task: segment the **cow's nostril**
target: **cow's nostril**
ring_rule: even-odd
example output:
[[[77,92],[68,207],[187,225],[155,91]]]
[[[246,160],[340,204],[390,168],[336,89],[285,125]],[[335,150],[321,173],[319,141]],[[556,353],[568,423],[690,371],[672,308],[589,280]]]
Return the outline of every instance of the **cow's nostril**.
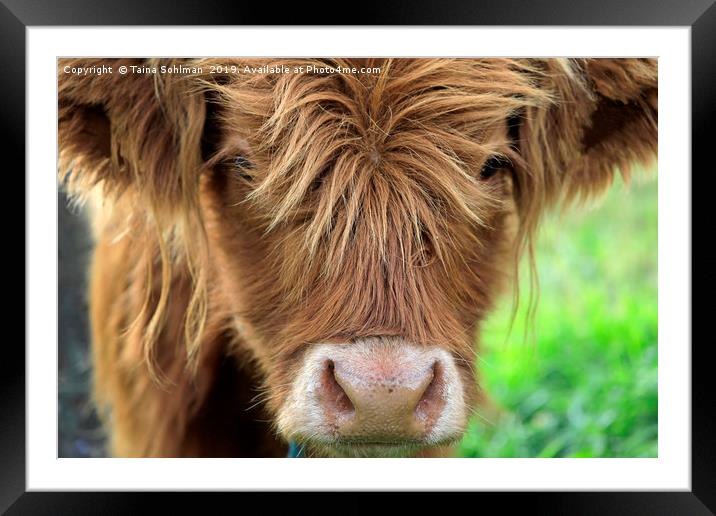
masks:
[[[415,416],[424,423],[426,427],[431,427],[436,423],[444,408],[445,404],[445,397],[443,392],[445,387],[445,375],[443,367],[437,360],[432,367],[432,378],[422,395],[420,400],[415,408]]]
[[[335,377],[335,363],[331,360],[327,360],[324,364],[321,377],[321,401],[325,409],[333,415],[340,418],[351,417],[355,411],[353,404],[345,391],[337,381]]]

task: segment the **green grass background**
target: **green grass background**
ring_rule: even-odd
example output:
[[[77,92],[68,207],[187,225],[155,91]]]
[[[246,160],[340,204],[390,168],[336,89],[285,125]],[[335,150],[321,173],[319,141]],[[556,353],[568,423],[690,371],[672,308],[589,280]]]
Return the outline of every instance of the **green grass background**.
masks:
[[[524,337],[527,295],[523,294],[511,333],[512,300],[509,294],[483,328],[477,364],[482,386],[499,410],[478,409],[460,446],[460,455],[470,457],[657,457],[657,186],[656,171],[638,173],[628,186],[619,180],[600,201],[546,217],[537,241],[537,264],[541,292],[532,339]],[[526,274],[522,274],[523,293],[528,292]]]

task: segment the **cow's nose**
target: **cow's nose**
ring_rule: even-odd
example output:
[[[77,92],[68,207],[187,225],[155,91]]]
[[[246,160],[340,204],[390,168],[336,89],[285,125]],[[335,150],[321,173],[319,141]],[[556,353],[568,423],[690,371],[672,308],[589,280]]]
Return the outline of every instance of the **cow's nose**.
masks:
[[[319,396],[328,420],[332,420],[341,439],[358,442],[381,443],[403,442],[423,439],[439,417],[444,407],[443,385],[444,381],[440,362],[433,357],[418,355],[410,360],[389,360],[384,355],[377,357],[357,357],[328,360],[324,363]]]

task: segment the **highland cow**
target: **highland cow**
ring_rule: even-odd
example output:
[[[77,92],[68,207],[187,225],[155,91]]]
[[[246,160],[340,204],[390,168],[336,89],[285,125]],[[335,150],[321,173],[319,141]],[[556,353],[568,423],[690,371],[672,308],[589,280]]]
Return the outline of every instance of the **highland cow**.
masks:
[[[61,59],[59,65],[59,175],[65,187],[78,202],[87,201],[95,237],[90,293],[95,400],[105,419],[115,456],[188,457],[286,456],[287,442],[299,443],[312,456],[448,456],[481,398],[474,359],[480,326],[502,291],[515,284],[518,259],[529,253],[541,216],[547,208],[604,192],[617,172],[628,178],[631,166],[655,157],[657,140],[657,62],[652,59]]]

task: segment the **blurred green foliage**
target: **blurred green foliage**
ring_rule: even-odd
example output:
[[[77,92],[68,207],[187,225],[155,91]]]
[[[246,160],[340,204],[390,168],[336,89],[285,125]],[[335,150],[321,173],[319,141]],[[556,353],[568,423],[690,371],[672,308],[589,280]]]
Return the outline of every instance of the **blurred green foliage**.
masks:
[[[618,180],[602,200],[546,217],[537,242],[537,265],[541,294],[536,315],[534,336],[525,338],[528,283],[526,262],[522,264],[522,295],[511,333],[512,301],[509,294],[482,330],[477,365],[482,387],[499,410],[479,407],[459,448],[463,457],[657,457],[657,185],[656,172],[636,174],[629,186]]]

